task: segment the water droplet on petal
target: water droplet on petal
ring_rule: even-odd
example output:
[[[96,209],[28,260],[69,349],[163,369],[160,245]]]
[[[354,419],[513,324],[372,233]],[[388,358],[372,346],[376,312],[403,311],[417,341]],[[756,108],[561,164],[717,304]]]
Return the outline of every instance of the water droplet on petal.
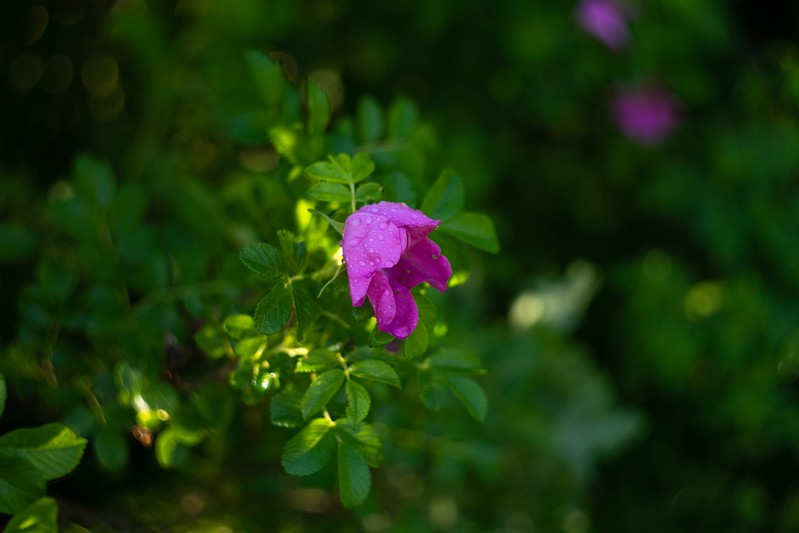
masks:
[[[384,239],[384,235],[378,235],[378,239],[379,241],[383,241]]]
[[[369,266],[373,267],[374,266],[377,264],[373,261],[369,261]]]
[[[385,222],[384,222],[379,225],[380,229],[384,230],[388,228],[388,224]]]
[[[371,216],[368,216],[366,219],[366,224],[371,224],[373,220]]]
[[[356,237],[349,240],[349,245],[352,246],[356,246],[362,242],[362,239]]]
[[[392,260],[388,259],[383,263],[383,267],[385,268],[389,268],[393,266],[394,266],[395,263]]]
[[[362,260],[358,262],[361,267],[365,267],[366,266],[366,262]]]
[[[375,251],[376,250],[372,247],[371,247],[368,249],[369,253],[374,253]]]
[[[353,227],[358,227],[360,224],[360,220],[357,218],[355,218],[351,223]]]
[[[391,294],[391,291],[388,289],[386,289],[384,293],[387,297],[388,296]]]
[[[433,253],[432,258],[433,260],[437,260],[438,258],[438,256],[434,254]]]

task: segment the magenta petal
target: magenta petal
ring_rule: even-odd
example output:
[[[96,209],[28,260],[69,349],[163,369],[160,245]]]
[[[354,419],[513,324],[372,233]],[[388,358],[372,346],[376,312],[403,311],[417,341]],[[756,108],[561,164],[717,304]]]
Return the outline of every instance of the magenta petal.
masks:
[[[400,339],[405,339],[414,331],[418,323],[418,307],[409,289],[402,286],[394,286],[394,300],[396,307],[396,313],[393,321],[384,328],[380,327],[381,330],[387,332]]]
[[[341,243],[343,257],[345,258],[353,305],[358,306],[362,305],[373,277],[379,269],[392,267],[397,263],[404,249],[407,245],[407,236],[404,231],[391,222],[387,218],[380,215],[365,213],[359,211],[350,216],[346,221]]]
[[[424,237],[439,225],[440,221],[429,218],[420,211],[411,208],[404,204],[384,201],[376,204],[366,206],[360,211],[384,216],[397,226],[401,228],[407,228],[412,244]]]
[[[384,331],[395,318],[397,310],[394,293],[387,277],[382,271],[378,271],[374,276],[368,290],[367,294],[370,302],[374,310],[379,329]]]
[[[398,282],[405,287],[411,288],[423,282],[427,282],[436,289],[442,292],[447,289],[447,284],[452,274],[452,268],[447,258],[441,255],[440,247],[428,238],[424,238],[410,248],[404,253],[395,267],[390,270],[390,275],[397,278]]]

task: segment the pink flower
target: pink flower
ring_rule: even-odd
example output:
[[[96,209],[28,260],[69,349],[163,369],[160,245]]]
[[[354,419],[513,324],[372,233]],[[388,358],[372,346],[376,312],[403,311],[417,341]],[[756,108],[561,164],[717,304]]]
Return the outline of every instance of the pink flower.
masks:
[[[597,38],[612,50],[619,51],[629,43],[629,32],[627,26],[629,14],[623,7],[614,0],[583,0],[577,5],[576,16],[578,24],[583,30]]]
[[[630,140],[638,144],[647,145],[654,145],[659,144],[665,140],[677,126],[679,122],[679,103],[664,89],[655,85],[637,87],[629,87],[618,90],[614,98],[612,109],[617,125]]]
[[[441,292],[445,291],[452,271],[449,261],[439,253],[441,248],[426,236],[437,227],[440,221],[432,219],[402,203],[381,202],[363,207],[348,217],[345,224],[341,245],[349,279],[351,299],[354,306],[361,306],[367,296],[374,310],[379,329],[402,339],[407,338],[416,328],[418,321],[418,308],[409,290],[422,282],[427,282]]]

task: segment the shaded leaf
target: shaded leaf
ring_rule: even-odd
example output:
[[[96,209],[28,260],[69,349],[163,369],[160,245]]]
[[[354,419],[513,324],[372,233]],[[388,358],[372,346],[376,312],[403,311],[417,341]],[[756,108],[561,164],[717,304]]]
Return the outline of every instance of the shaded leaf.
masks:
[[[350,508],[360,505],[367,497],[371,487],[371,477],[367,462],[357,450],[341,440],[338,447],[339,496],[341,502],[345,507]]]
[[[399,377],[393,367],[387,363],[376,359],[368,359],[354,362],[349,368],[349,373],[353,376],[365,379],[386,383],[398,388],[401,386]]]
[[[360,142],[366,143],[380,139],[382,137],[385,127],[383,113],[379,104],[374,98],[366,96],[360,99],[357,112],[357,131]]]
[[[154,448],[156,459],[160,466],[167,468],[180,467],[185,461],[188,454],[187,448],[179,441],[177,433],[173,428],[169,428],[160,432],[156,438]]]
[[[36,468],[27,461],[15,456],[5,450],[0,449],[0,513],[13,514],[21,510],[45,493],[45,480]]]
[[[217,324],[209,324],[202,327],[194,336],[195,343],[205,354],[213,358],[218,358],[223,356],[227,353],[228,343],[223,331],[221,327]]]
[[[128,444],[123,435],[118,429],[106,426],[101,428],[93,442],[94,450],[98,460],[105,469],[111,472],[117,472],[124,468],[128,463],[129,459],[129,449]]]
[[[304,423],[301,411],[301,404],[304,394],[304,390],[295,387],[291,387],[283,390],[274,395],[270,403],[270,419],[273,424],[280,427],[299,427]]]
[[[346,383],[347,406],[346,411],[348,420],[354,425],[360,423],[368,414],[371,404],[371,399],[367,390],[361,385],[354,381],[350,380]]]
[[[269,131],[272,121],[268,112],[263,109],[255,109],[247,112],[237,117],[234,121],[232,127],[233,138],[238,143],[250,146],[254,146],[266,144],[270,139]]]
[[[318,418],[313,420],[296,435],[288,441],[282,453],[281,462],[287,473],[294,475],[309,475],[319,470],[325,466],[332,455],[336,441],[334,432],[330,431],[334,424],[326,418]]]
[[[4,374],[0,374],[0,417],[3,414],[6,402],[7,396],[7,392],[5,379],[3,375]]]
[[[414,104],[407,98],[402,97],[394,101],[390,107],[388,114],[388,129],[390,138],[396,139],[401,138],[411,133],[416,126],[418,118],[418,112]]]
[[[315,296],[319,292],[315,282],[310,279],[305,278],[293,282],[291,286],[294,304],[297,312],[297,335],[299,340],[304,340],[306,336],[316,322],[321,310],[319,303]]]
[[[246,51],[245,57],[251,78],[256,88],[257,94],[265,105],[270,106],[280,103],[283,95],[284,83],[284,79],[282,71],[279,65],[274,62],[270,57],[262,53],[254,51]]]
[[[404,203],[415,209],[417,200],[417,194],[410,179],[403,173],[399,172],[395,172],[385,179],[385,194],[386,200]]]
[[[335,352],[322,348],[312,348],[305,357],[300,357],[297,364],[296,371],[301,373],[314,372],[321,372],[336,368],[340,368],[341,364]]]
[[[420,321],[415,329],[407,339],[403,342],[403,355],[409,360],[415,359],[423,355],[427,348],[429,343],[429,338],[427,329],[424,323]]]
[[[253,243],[246,246],[240,253],[240,259],[243,264],[254,272],[259,274],[267,279],[274,280],[286,275],[284,262],[278,250],[272,245],[265,243]]]
[[[481,422],[484,422],[487,412],[487,398],[482,388],[472,379],[465,377],[450,375],[443,379],[450,390],[463,404],[472,417]]]
[[[307,92],[308,106],[308,132],[315,135],[323,134],[330,120],[331,114],[331,104],[329,96],[322,86],[313,80],[308,79],[306,88]]]
[[[321,410],[339,390],[345,378],[343,370],[339,369],[333,369],[320,374],[314,382],[308,388],[303,398],[301,407],[303,418],[307,419],[313,414]]]
[[[466,243],[490,253],[497,253],[499,250],[499,244],[493,224],[490,218],[481,213],[467,212],[462,212],[445,221],[440,224],[438,229],[455,237]]]
[[[282,284],[277,284],[268,295],[261,299],[256,308],[254,315],[254,324],[256,329],[263,334],[270,335],[274,334],[282,330],[288,322],[291,315],[292,307],[292,296],[288,288]]]
[[[446,220],[453,217],[463,209],[464,199],[464,192],[462,182],[459,176],[451,169],[445,169],[429,189],[422,203],[422,211],[428,216],[434,219],[441,220]]]
[[[107,209],[113,201],[117,191],[116,181],[113,170],[107,162],[92,155],[83,153],[75,161],[74,167],[76,187],[84,198],[97,207]]]
[[[451,373],[466,375],[483,374],[483,367],[481,361],[475,354],[461,350],[449,348],[442,348],[429,357],[427,361],[430,367],[440,372]]]

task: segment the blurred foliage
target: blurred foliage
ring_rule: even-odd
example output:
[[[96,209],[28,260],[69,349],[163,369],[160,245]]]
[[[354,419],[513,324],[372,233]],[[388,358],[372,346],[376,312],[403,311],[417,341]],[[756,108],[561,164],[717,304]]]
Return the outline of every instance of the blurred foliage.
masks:
[[[797,457],[798,296],[799,172],[799,9],[788,1],[766,8],[749,0],[631,2],[630,46],[615,53],[577,27],[572,2],[419,3],[342,1],[82,0],[31,3],[14,0],[0,5],[1,57],[0,240],[2,358],[9,399],[0,425],[4,431],[61,420],[91,444],[78,470],[50,487],[65,531],[188,530],[335,530],[792,531],[799,527],[799,500],[793,468]],[[494,257],[463,251],[463,285],[443,296],[428,294],[448,323],[432,333],[465,351],[480,353],[486,374],[478,378],[490,406],[481,426],[434,380],[413,382],[399,395],[386,383],[371,384],[373,426],[384,442],[384,468],[373,472],[372,493],[362,508],[344,511],[331,492],[336,473],[329,468],[299,479],[283,474],[279,453],[294,432],[272,426],[271,411],[227,383],[233,365],[222,340],[227,317],[252,312],[264,289],[239,262],[238,251],[285,228],[298,233],[309,225],[311,204],[295,204],[308,182],[291,170],[322,158],[321,153],[292,151],[299,130],[268,128],[303,121],[312,134],[324,120],[307,121],[309,111],[332,120],[325,146],[334,154],[365,147],[384,174],[383,195],[447,215],[450,209],[487,212],[496,223],[503,251]],[[680,104],[680,124],[660,146],[638,147],[617,130],[610,108],[617,87],[653,82],[667,89]],[[254,50],[269,53],[291,84],[287,94],[270,93],[269,68],[253,81]],[[49,517],[53,502],[43,498],[27,509]],[[468,194],[460,201],[448,173],[453,167]],[[460,226],[452,222],[449,234],[435,236],[445,250]],[[416,392],[441,411],[420,409]]]

